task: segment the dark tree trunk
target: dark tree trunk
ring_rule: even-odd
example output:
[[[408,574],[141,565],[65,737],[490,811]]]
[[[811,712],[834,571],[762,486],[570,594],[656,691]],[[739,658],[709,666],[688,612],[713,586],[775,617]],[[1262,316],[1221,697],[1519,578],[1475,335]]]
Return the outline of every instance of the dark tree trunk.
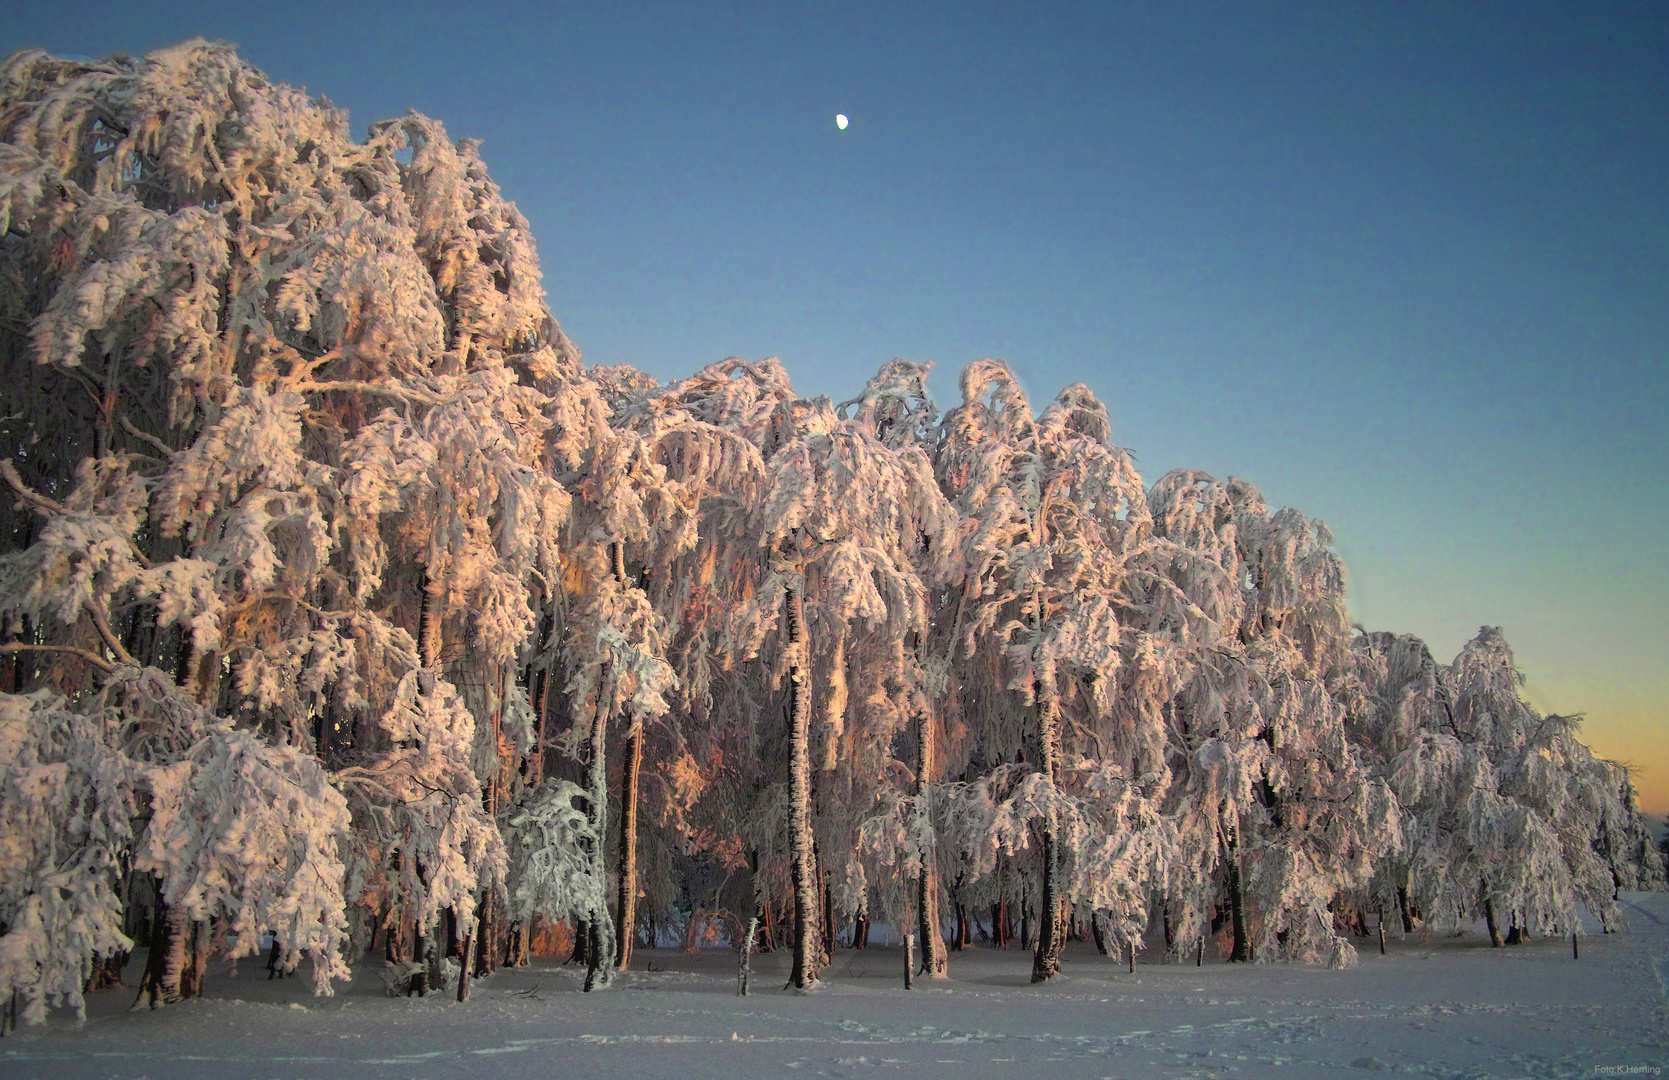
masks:
[[[148,666],[154,662],[157,621],[157,607],[152,603],[139,602],[133,606],[123,644],[129,654]]]
[[[440,640],[438,607],[432,594],[433,583],[425,570],[419,608],[418,644],[420,663],[427,668],[433,668],[438,662],[440,651]]]
[[[188,628],[182,624],[176,628],[177,644],[174,677],[177,687],[189,689],[196,657],[194,646]]]
[[[466,933],[457,944],[457,954],[459,958],[459,978],[456,999],[460,1003],[469,1000],[471,985],[471,936]]]
[[[1493,900],[1486,899],[1484,906],[1487,926],[1491,942],[1493,948],[1500,948],[1503,944],[1497,921]]]
[[[1031,982],[1047,981],[1060,973],[1062,947],[1058,889],[1059,857],[1055,827],[1045,826],[1043,852],[1044,871],[1038,913],[1037,941]]]
[[[547,719],[547,703],[549,684],[549,665],[542,665],[535,672],[530,680],[529,699],[534,716],[534,743],[524,769],[524,779],[529,789],[538,789],[544,777],[544,760]],[[534,663],[541,663],[548,646],[550,636],[554,630],[554,614],[547,613],[542,621],[539,642],[539,651]]]
[[[186,969],[191,924],[183,909],[172,908],[162,899],[159,888],[146,971],[140,988],[140,999],[148,999],[149,1007],[175,1003],[182,999],[182,978]]]
[[[575,923],[572,948],[568,963],[590,966],[589,949],[592,938],[589,923],[583,919],[577,919]]]
[[[109,956],[95,959],[91,973],[84,987],[84,992],[93,992],[123,986],[121,976],[130,954],[125,951],[119,951]]]
[[[1107,936],[1099,912],[1091,914],[1091,926],[1094,940],[1099,956],[1111,956]]]
[[[1414,930],[1413,920],[1408,893],[1406,886],[1399,886],[1397,890],[1397,896],[1403,928],[1405,934],[1412,934]]]
[[[1043,876],[1039,910],[1039,927],[1031,981],[1035,983],[1048,980],[1061,973],[1061,896],[1059,875],[1058,824],[1051,813],[1045,820],[1043,828]],[[1052,783],[1057,780],[1060,745],[1058,702],[1038,681],[1033,688],[1038,711],[1042,771]]]
[[[1231,953],[1231,962],[1249,962],[1251,958],[1251,950],[1244,910],[1241,877],[1237,859],[1231,857],[1228,869],[1228,888],[1230,899],[1233,939],[1233,949]]]
[[[1223,810],[1219,807],[1220,824],[1233,936],[1233,945],[1230,958],[1230,962],[1249,962],[1252,958],[1251,946],[1245,916],[1241,872],[1238,856],[1238,836],[1236,830],[1228,823],[1221,820]]]

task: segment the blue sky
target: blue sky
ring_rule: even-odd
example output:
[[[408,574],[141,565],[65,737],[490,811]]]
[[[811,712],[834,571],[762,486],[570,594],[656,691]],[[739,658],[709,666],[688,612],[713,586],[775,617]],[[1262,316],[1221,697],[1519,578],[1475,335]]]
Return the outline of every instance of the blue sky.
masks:
[[[1333,527],[1350,572],[1353,617],[1373,628],[1420,633],[1445,660],[1484,622],[1504,626],[1541,708],[1588,712],[1587,737],[1600,752],[1636,763],[1649,809],[1669,812],[1669,454],[1661,431],[1669,414],[1669,4],[756,4],[64,4],[29,5],[0,24],[0,53],[31,45],[62,54],[138,53],[197,35],[234,41],[257,67],[350,109],[354,130],[413,107],[476,139],[496,179],[532,221],[552,310],[591,362],[634,364],[667,379],[729,355],[782,357],[803,392],[848,397],[889,357],[933,361],[941,406],[953,404],[960,365],[984,355],[1010,359],[1037,404],[1077,380],[1100,394],[1149,481],[1178,465],[1243,476]]]

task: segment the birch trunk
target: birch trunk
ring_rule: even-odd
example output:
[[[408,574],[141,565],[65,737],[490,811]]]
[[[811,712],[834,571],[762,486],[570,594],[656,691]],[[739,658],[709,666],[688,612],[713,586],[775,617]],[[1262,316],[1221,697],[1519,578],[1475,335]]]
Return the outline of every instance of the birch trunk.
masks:
[[[1045,981],[1059,974],[1061,969],[1062,936],[1060,922],[1061,897],[1059,875],[1058,823],[1052,811],[1045,819],[1043,831],[1043,876],[1039,912],[1039,925],[1032,977],[1032,983]],[[1039,682],[1033,686],[1038,709],[1041,762],[1044,773],[1052,784],[1057,780],[1060,751],[1059,704],[1053,693],[1047,693]]]
[[[191,924],[184,909],[169,906],[161,897],[159,891],[157,912],[153,924],[146,974],[142,983],[140,997],[148,999],[149,1007],[179,1002],[182,996],[181,986],[187,960],[188,937]]]
[[[418,635],[418,648],[422,665],[427,668],[433,668],[438,661],[440,651],[439,616],[436,602],[432,594],[433,583],[425,570],[420,601]]]
[[[817,890],[810,816],[810,793],[811,777],[809,751],[810,695],[803,647],[805,630],[802,598],[797,590],[787,589],[785,599],[788,646],[793,658],[789,672],[790,692],[790,852],[795,905],[793,960],[790,984],[804,990],[817,982],[815,953],[819,943]]]
[[[948,978],[946,951],[940,930],[939,892],[935,851],[923,852],[917,886],[922,972],[935,980]],[[918,719],[918,766],[915,789],[918,799],[924,802],[929,798],[936,768],[931,710],[923,710]]]
[[[638,825],[639,778],[643,748],[642,724],[631,718],[625,740],[621,796],[621,819],[617,869],[616,967],[625,971],[630,963],[636,920],[637,835]],[[610,548],[615,581],[624,588],[626,581],[622,542],[616,540]]]
[[[595,711],[589,743],[588,787],[593,829],[596,840],[591,856],[593,872],[599,880],[605,880],[606,858],[603,839],[607,834],[606,712],[600,705]],[[589,946],[588,965],[584,988],[587,992],[611,985],[614,971],[614,930],[606,902],[598,905],[588,921]]]

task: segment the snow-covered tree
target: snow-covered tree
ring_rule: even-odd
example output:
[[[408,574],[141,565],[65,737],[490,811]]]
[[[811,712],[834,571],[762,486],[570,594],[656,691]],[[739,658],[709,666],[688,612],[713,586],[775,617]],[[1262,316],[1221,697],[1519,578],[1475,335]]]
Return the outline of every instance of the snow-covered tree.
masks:
[[[621,538],[615,575],[625,585],[624,562],[639,565],[638,584],[668,635],[657,638],[656,655],[667,658],[677,692],[662,724],[644,726],[658,717],[631,709],[622,743],[621,823],[617,865],[616,962],[623,969],[629,962],[636,916],[641,765],[652,733],[662,763],[676,763],[685,783],[658,785],[660,820],[686,822],[695,796],[708,785],[690,748],[690,720],[711,718],[716,601],[728,587],[747,580],[718,581],[718,553],[735,542],[716,526],[750,509],[765,475],[758,447],[732,420],[705,412],[711,387],[728,385],[732,375],[721,366],[663,389],[636,371],[618,368],[595,372],[611,405],[611,454],[598,466],[599,493],[612,503]]]
[[[789,700],[789,842],[795,904],[795,955],[791,982],[802,989],[816,982],[823,917],[813,838],[813,736],[818,737],[822,770],[831,771],[841,762],[845,726],[852,715],[847,677],[849,652],[862,645],[884,668],[880,677],[905,678],[903,642],[928,630],[927,590],[922,577],[950,572],[956,517],[934,484],[931,462],[918,447],[888,448],[859,420],[841,420],[825,399],[786,402],[773,419],[775,429],[763,451],[766,474],[762,497],[743,527],[754,540],[758,583],[751,599],[734,614],[726,652],[743,658],[771,655],[773,681],[786,680]],[[873,732],[870,741],[890,745],[890,732]],[[819,724],[813,728],[814,695]]]
[[[0,73],[7,273],[28,274],[43,302],[24,342],[7,338],[5,363],[53,373],[19,382],[31,396],[10,428],[9,486],[41,523],[7,562],[7,618],[17,649],[52,658],[38,676],[78,695],[136,661],[170,665],[177,694],[261,737],[270,752],[293,746],[334,768],[355,814],[354,895],[427,922],[447,907],[466,925],[477,894],[497,887],[504,856],[471,762],[475,731],[501,736],[505,714],[526,715],[505,693],[465,710],[450,678],[491,686],[531,631],[530,582],[559,576],[554,524],[567,516],[567,495],[545,469],[548,389],[577,370],[577,357],[543,307],[527,224],[496,192],[471,144],[453,144],[437,124],[412,114],[352,143],[343,112],[267,80],[226,47],[193,42],[139,59],[60,61],[35,51],[13,56]],[[97,402],[77,440],[32,455],[33,428],[63,414],[47,400],[71,385]]]
[[[1113,444],[1107,411],[1082,384],[1068,388],[1035,420],[1018,382],[1003,363],[982,361],[965,368],[961,380],[963,404],[946,416],[937,464],[939,481],[966,522],[960,543],[966,576],[950,617],[964,715],[977,724],[987,775],[976,787],[976,800],[992,806],[985,848],[1009,851],[1026,847],[1033,826],[1041,833],[1039,923],[1032,979],[1040,982],[1059,973],[1067,906],[1079,899],[1093,906],[1126,908],[1161,861],[1164,832],[1149,804],[1164,791],[1159,742],[1145,723],[1130,729],[1113,721],[1114,697],[1123,660],[1130,561],[1144,543],[1146,512],[1141,483],[1125,451]],[[1034,766],[1016,771],[1016,755]]]
[[[95,962],[107,977],[148,922],[152,1001],[196,994],[210,950],[245,955],[269,932],[284,968],[310,960],[319,992],[346,973],[349,938],[375,927],[398,961],[421,938],[435,964],[446,924],[491,972],[511,927],[539,915],[585,923],[592,985],[628,961],[640,888],[660,919],[676,893],[670,852],[751,873],[721,904],[769,910],[793,892],[796,984],[813,983],[838,912],[920,920],[925,970],[943,972],[938,903],[1037,895],[1035,979],[1053,976],[1071,911],[1133,948],[1156,918],[1174,950],[1227,922],[1233,958],[1350,961],[1342,926],[1364,906],[1447,922],[1475,912],[1508,938],[1575,927],[1580,906],[1615,927],[1619,889],[1663,887],[1663,871],[1623,767],[1593,758],[1573,717],[1544,716],[1524,702],[1504,637],[1488,627],[1445,668],[1414,638],[1350,632],[1341,567],[1325,526],[1294,509],[1271,510],[1250,483],[1176,471],[1145,491],[1099,400],[1074,385],[1036,416],[1006,365],[982,360],[963,371],[961,405],[939,422],[921,364],[893,360],[844,406],[798,398],[780,363],[729,360],[664,386],[630,368],[585,369],[545,306],[528,224],[492,183],[475,145],[414,112],[351,139],[343,111],[268,80],[226,46],[194,41],[141,58],[66,60],[27,50],[0,69],[0,848],[0,984],[35,1022],[50,1003],[75,1008]],[[607,900],[611,756],[621,762],[613,911]],[[640,834],[652,838],[653,873],[640,870]]]
[[[1182,600],[1209,617],[1210,632],[1191,636],[1183,661],[1185,677],[1170,708],[1177,785],[1169,812],[1188,845],[1186,859],[1196,886],[1219,874],[1233,933],[1232,958],[1240,960],[1281,956],[1348,964],[1355,951],[1335,929],[1335,896],[1366,887],[1374,859],[1399,843],[1395,799],[1364,771],[1346,727],[1347,704],[1353,691],[1342,565],[1329,548],[1331,533],[1290,507],[1271,514],[1254,487],[1234,478],[1223,484],[1201,473],[1180,471],[1163,478],[1148,495],[1157,535],[1170,542],[1164,572]],[[1215,887],[1200,891],[1184,883],[1183,923],[1190,924]]]
[[[0,832],[6,839],[0,854],[0,995],[22,1002],[19,1019],[26,1024],[43,1023],[47,1005],[63,1005],[84,1016],[83,992],[95,958],[122,954],[133,944],[122,932],[122,902],[118,890],[125,860],[131,858],[138,768],[119,751],[118,719],[102,711],[87,713],[70,708],[63,697],[43,688],[29,695],[0,694]]]

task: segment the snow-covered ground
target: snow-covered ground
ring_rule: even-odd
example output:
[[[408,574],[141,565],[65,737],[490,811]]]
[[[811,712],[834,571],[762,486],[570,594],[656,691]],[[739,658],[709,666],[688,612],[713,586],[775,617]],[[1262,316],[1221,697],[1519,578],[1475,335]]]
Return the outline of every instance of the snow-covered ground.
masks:
[[[578,971],[543,961],[477,983],[471,1000],[387,998],[373,962],[333,998],[309,997],[305,978],[268,982],[262,963],[245,960],[234,977],[216,962],[203,999],[165,1010],[128,1012],[132,991],[94,994],[85,1028],[57,1015],[47,1029],[0,1041],[0,1077],[234,1080],[238,1078],[525,1077],[933,1076],[938,1077],[1347,1077],[1379,1072],[1466,1078],[1650,1076],[1669,1066],[1669,894],[1627,894],[1630,933],[1585,937],[1573,962],[1569,938],[1491,950],[1485,936],[1390,939],[1387,957],[1362,938],[1359,966],[1342,971],[1282,965],[1138,963],[1135,974],[1078,944],[1069,949],[1065,977],[1043,988],[1030,987],[1027,953],[979,948],[951,956],[952,980],[903,990],[899,949],[839,950],[819,993],[782,993],[788,957],[783,952],[756,957],[753,995],[736,997],[734,953],[642,950],[612,991],[583,995]]]

